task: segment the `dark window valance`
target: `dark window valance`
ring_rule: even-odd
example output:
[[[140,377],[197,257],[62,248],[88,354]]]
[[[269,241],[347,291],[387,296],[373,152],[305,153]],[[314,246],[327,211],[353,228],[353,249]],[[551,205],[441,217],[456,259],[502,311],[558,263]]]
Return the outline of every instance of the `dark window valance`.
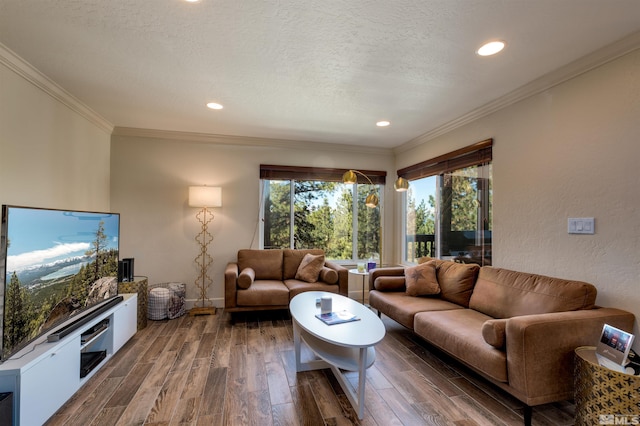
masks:
[[[267,165],[260,165],[260,179],[277,179],[314,180],[325,181],[342,182],[342,175],[350,169],[324,168],[289,166]],[[375,184],[380,184],[385,185],[387,171],[357,170],[365,175]],[[358,183],[364,184],[369,183],[362,176],[358,175]]]
[[[487,163],[492,160],[492,147],[493,139],[488,139],[477,143],[411,166],[398,170],[397,175],[406,179],[410,180],[433,176],[471,166]]]

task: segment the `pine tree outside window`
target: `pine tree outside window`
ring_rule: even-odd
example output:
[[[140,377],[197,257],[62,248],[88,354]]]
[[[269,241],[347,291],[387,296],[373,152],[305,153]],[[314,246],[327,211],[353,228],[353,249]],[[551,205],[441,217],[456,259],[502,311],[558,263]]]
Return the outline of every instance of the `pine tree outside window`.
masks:
[[[328,259],[353,261],[379,257],[380,246],[382,197],[386,172],[367,172],[374,174],[373,184],[342,184],[341,177],[345,170],[335,169],[315,169],[279,166],[261,166],[262,205],[261,212],[261,248],[270,249],[292,248],[301,249],[318,248],[323,249]],[[365,206],[365,199],[373,189],[381,197],[379,207],[373,209]]]
[[[419,258],[425,256],[453,260],[463,263],[476,263],[482,265],[490,265],[492,261],[492,179],[491,154],[492,140],[490,139],[451,153],[399,170],[398,175],[410,181],[411,185],[404,198],[404,218],[405,232],[403,238],[403,262],[414,263]]]

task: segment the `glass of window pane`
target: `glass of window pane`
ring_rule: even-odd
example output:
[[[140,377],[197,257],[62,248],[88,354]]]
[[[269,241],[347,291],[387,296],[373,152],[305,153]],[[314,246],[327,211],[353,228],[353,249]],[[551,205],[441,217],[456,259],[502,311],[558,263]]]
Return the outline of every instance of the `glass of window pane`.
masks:
[[[413,180],[406,194],[406,215],[405,220],[406,226],[405,243],[405,260],[409,262],[416,262],[418,258],[426,256],[432,257],[436,257],[435,246],[436,184],[436,176],[431,176],[425,178]]]
[[[491,265],[491,219],[490,215],[491,207],[491,165],[469,167],[446,173],[441,176],[438,224],[438,245],[440,257],[444,259],[450,259],[463,263],[476,263],[482,265]]]

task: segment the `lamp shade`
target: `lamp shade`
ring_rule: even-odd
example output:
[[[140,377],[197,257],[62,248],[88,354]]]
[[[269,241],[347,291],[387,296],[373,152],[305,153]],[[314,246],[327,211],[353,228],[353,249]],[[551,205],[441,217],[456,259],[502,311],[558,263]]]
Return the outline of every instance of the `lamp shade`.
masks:
[[[348,170],[350,171],[345,172],[342,177],[343,183],[348,184],[353,184],[357,183],[357,178],[356,173],[352,170]]]
[[[222,207],[221,192],[221,187],[195,186],[191,186],[189,189],[189,206],[194,207]]]
[[[370,208],[375,208],[378,206],[379,200],[378,196],[372,193],[367,196],[365,201],[365,205]]]
[[[409,187],[409,182],[405,179],[401,177],[398,177],[394,184],[394,187],[396,191],[401,192],[407,191]]]

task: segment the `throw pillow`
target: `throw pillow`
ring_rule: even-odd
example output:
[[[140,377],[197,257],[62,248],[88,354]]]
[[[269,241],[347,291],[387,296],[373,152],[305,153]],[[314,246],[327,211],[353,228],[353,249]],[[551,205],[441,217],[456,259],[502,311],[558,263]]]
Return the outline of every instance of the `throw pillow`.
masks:
[[[337,283],[339,279],[338,272],[335,270],[328,267],[323,267],[320,273],[319,277],[320,281],[322,281],[328,284],[335,284]]]
[[[248,289],[252,284],[255,278],[255,272],[252,268],[246,267],[248,268],[243,269],[239,275],[237,281],[237,286],[242,289]]]
[[[503,349],[505,345],[506,336],[505,335],[505,331],[507,319],[494,319],[492,320],[488,320],[483,323],[482,330],[482,335],[486,343],[498,349]]]
[[[314,255],[307,253],[302,260],[300,264],[296,273],[295,278],[296,279],[308,282],[317,282],[319,275],[321,271],[324,266],[324,255]]]
[[[420,296],[435,295],[440,293],[440,287],[437,280],[436,273],[436,266],[432,263],[424,263],[416,266],[407,268],[405,272],[406,289],[406,293],[411,296]]]
[[[380,276],[375,279],[374,284],[374,289],[379,291],[386,292],[392,292],[396,291],[401,292],[406,292],[406,281],[404,276]]]

